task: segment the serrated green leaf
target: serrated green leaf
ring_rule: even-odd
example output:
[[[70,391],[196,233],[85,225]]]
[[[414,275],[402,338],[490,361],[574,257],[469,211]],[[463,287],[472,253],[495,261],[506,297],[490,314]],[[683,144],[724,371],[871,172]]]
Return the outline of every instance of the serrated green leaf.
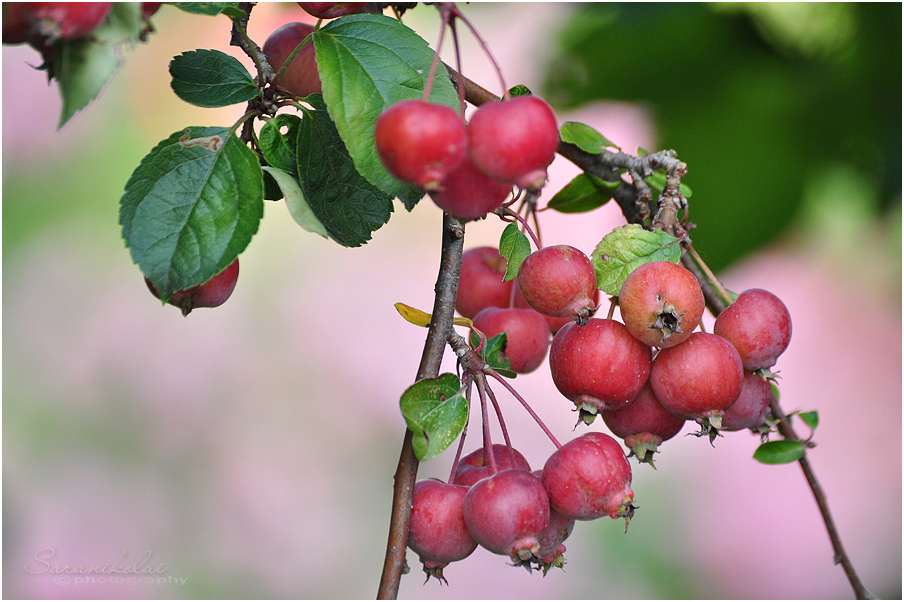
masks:
[[[629,224],[615,229],[603,238],[591,255],[591,261],[596,272],[598,288],[610,295],[618,295],[627,276],[640,265],[655,261],[670,261],[678,264],[681,254],[681,250],[675,237],[661,230],[648,231],[636,224]]]
[[[794,462],[798,460],[804,455],[806,447],[804,443],[800,441],[786,440],[778,440],[764,443],[758,447],[754,453],[753,458],[758,461],[765,464],[785,464]]]
[[[499,248],[499,252],[507,261],[506,272],[503,279],[505,282],[510,281],[517,277],[520,267],[523,262],[531,253],[530,243],[526,235],[518,229],[517,224],[511,223],[504,229],[500,239]]]
[[[259,90],[249,72],[237,59],[218,50],[201,49],[185,52],[173,58],[169,65],[172,89],[181,100],[199,107],[213,108],[227,106],[247,101],[257,96]]]
[[[607,182],[595,176],[582,172],[552,197],[546,206],[562,213],[581,213],[593,210],[607,203],[612,197],[619,184],[618,182]]]
[[[374,128],[377,117],[387,107],[403,100],[422,98],[434,53],[420,36],[397,20],[382,15],[354,14],[335,20],[313,33],[316,60],[322,83],[323,95],[331,117],[358,171],[370,182],[393,197],[399,197],[410,210],[424,194],[423,190],[397,180],[386,170],[377,153],[374,140]],[[448,78],[438,71],[431,88],[430,101],[458,108],[458,97]]]
[[[481,357],[485,363],[499,374],[508,378],[516,378],[518,374],[511,369],[511,363],[509,359],[504,353],[507,342],[507,333],[504,332],[487,340],[480,352]],[[477,333],[472,331],[469,338],[471,346],[475,349],[480,346],[480,337]]]
[[[296,115],[281,113],[264,123],[259,134],[259,148],[268,164],[293,175],[297,175],[297,140],[301,119]]]
[[[412,443],[416,455],[421,462],[436,457],[451,445],[463,430],[468,418],[468,403],[461,391],[461,382],[455,374],[447,373],[434,378],[418,381],[404,392],[400,401],[400,407],[404,418],[413,435]]]
[[[522,84],[518,84],[509,89],[509,94],[511,98],[519,96],[524,96],[532,94],[531,90],[526,86]]]
[[[819,417],[817,411],[810,411],[806,412],[800,412],[798,415],[812,431],[815,431],[819,423]]]
[[[327,231],[306,202],[300,183],[292,174],[271,166],[263,166],[263,170],[271,175],[278,184],[285,199],[288,210],[295,222],[305,230],[319,235],[328,239],[329,235]]]
[[[165,300],[175,292],[203,283],[227,267],[246,247],[257,230],[263,214],[263,176],[257,155],[225,127],[191,127],[175,133],[158,144],[141,162],[130,177],[121,200],[120,217],[123,237],[132,257]]]
[[[560,137],[563,142],[569,143],[577,146],[585,152],[592,154],[601,154],[609,147],[621,148],[619,147],[593,128],[583,123],[569,121],[562,124],[560,131]]]
[[[306,116],[301,122],[297,143],[298,174],[307,203],[333,240],[346,247],[360,246],[370,240],[372,233],[388,221],[393,210],[392,198],[369,182],[357,171],[319,94],[313,94],[306,99],[315,109],[306,111]]]
[[[240,2],[169,2],[165,4],[174,6],[187,13],[206,16],[215,16],[225,12],[231,14],[235,14],[235,11],[243,12],[238,8]]]
[[[120,65],[121,46],[127,43],[135,43],[140,39],[141,29],[140,8],[139,3],[114,3],[105,21],[88,36],[56,43],[53,50],[54,54],[50,76],[58,81],[62,105],[61,114],[57,129],[61,128],[73,115],[95,99]]]

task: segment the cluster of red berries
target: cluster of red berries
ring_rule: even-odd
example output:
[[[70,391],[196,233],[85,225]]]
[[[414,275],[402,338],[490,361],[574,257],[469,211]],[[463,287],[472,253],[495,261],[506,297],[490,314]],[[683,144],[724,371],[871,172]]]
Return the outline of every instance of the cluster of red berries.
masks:
[[[71,40],[88,36],[104,22],[113,6],[112,2],[85,3],[81,2],[3,2],[3,14],[2,37],[3,44],[29,44],[44,55],[49,48],[59,41]],[[142,2],[142,17],[146,20],[160,8],[163,2]]]

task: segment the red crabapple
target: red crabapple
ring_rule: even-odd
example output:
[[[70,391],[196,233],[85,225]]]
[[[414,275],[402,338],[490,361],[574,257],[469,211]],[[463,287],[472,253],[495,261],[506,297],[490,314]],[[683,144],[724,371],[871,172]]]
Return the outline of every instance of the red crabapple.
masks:
[[[159,10],[163,3],[164,2],[141,2],[142,14],[142,18],[146,20],[152,16]]]
[[[467,131],[462,117],[451,107],[415,99],[409,99],[394,104],[386,108],[377,118],[374,132],[376,147],[381,160],[389,172],[400,180],[431,190],[439,189],[441,181],[464,160],[467,152]]]
[[[756,373],[745,370],[741,392],[736,402],[726,409],[722,418],[722,430],[735,431],[746,429],[754,429],[765,423],[765,417],[769,409],[769,405],[773,398],[772,386],[769,380]]]
[[[566,548],[563,543],[572,533],[576,521],[573,517],[568,517],[551,507],[549,524],[539,542],[539,549],[535,554],[532,560],[545,575],[552,566],[556,566],[560,568],[565,564],[564,555]],[[532,473],[542,480],[542,470],[537,470]]]
[[[470,249],[463,253],[456,303],[456,309],[461,316],[473,318],[482,310],[488,307],[506,307],[510,305],[513,283],[503,281],[507,265],[506,259],[500,255],[496,247],[483,246]]]
[[[574,402],[581,413],[581,419],[590,424],[598,411],[623,407],[637,395],[649,377],[652,353],[651,348],[630,335],[625,326],[612,319],[591,319],[583,327],[574,322],[564,326],[555,336],[550,347],[549,364],[552,377],[557,389],[567,398]]]
[[[655,467],[652,455],[657,452],[660,444],[678,434],[686,421],[665,409],[656,397],[649,380],[634,399],[626,406],[620,409],[603,411],[601,415],[604,421],[613,434],[622,439],[639,461],[649,463]]]
[[[445,483],[437,479],[428,479],[416,482],[413,491],[408,547],[418,554],[429,579],[432,576],[444,581],[443,568],[452,562],[464,559],[476,549],[477,544],[465,525],[463,513],[463,502],[469,488],[463,486]]]
[[[737,300],[717,317],[713,332],[727,339],[739,353],[745,369],[751,371],[774,366],[778,358],[787,348],[790,342],[792,331],[791,317],[787,308],[779,298],[770,292],[760,289],[751,289],[743,292],[738,296]]]
[[[547,316],[576,318],[582,321],[589,317],[595,310],[594,296],[598,290],[595,271],[588,257],[578,249],[567,245],[558,245],[549,247],[544,247],[530,254],[521,264],[517,278],[518,286],[524,299],[530,307]]]
[[[367,6],[368,2],[339,2],[335,3],[327,2],[298,2],[298,5],[302,8],[309,14],[320,19],[331,19],[360,12]]]
[[[430,195],[435,204],[448,213],[464,221],[479,219],[502,205],[511,191],[511,185],[490,178],[478,170],[466,154],[461,163],[442,180],[436,190],[430,191]]]
[[[484,333],[488,339],[505,332],[508,336],[502,353],[508,358],[513,371],[520,374],[530,373],[540,366],[545,358],[550,344],[550,331],[544,316],[530,309],[488,307],[479,312],[473,319],[474,327]]]
[[[630,521],[634,508],[632,504],[634,494],[631,488],[631,467],[619,443],[608,435],[598,432],[589,432],[565,444],[553,453],[547,461],[542,471],[542,482],[548,494],[551,506],[564,515],[579,520],[589,520],[605,516],[613,518],[623,517]]]
[[[469,487],[478,481],[493,474],[489,458],[485,452],[486,448],[482,447],[461,458],[456,468],[453,483]],[[512,469],[530,471],[530,466],[522,454],[513,448],[509,448],[502,444],[493,444],[492,448],[497,471]]]
[[[720,423],[724,411],[738,399],[744,374],[741,360],[736,350],[726,339],[714,334],[695,332],[681,344],[661,350],[655,358],[650,375],[650,383],[659,401],[665,408],[681,418],[697,421],[704,425],[704,433],[708,430],[707,423],[716,429],[721,428]]]
[[[57,41],[78,38],[88,35],[103,23],[112,7],[112,2],[24,2],[20,3],[3,3],[4,13],[4,43],[19,43],[28,41],[36,46],[49,46]],[[18,35],[14,35],[12,31],[18,31]],[[10,23],[5,23],[8,18]]]
[[[537,190],[544,185],[547,177],[546,167],[553,161],[559,142],[559,134],[555,116],[548,104],[537,96],[527,95],[513,98],[507,101],[484,103],[473,115],[468,126],[469,153],[476,166],[490,178],[515,184],[521,188]]]
[[[187,316],[194,308],[217,307],[223,304],[231,295],[236,285],[239,272],[239,262],[237,258],[222,271],[206,282],[191,288],[174,293],[167,302],[181,309],[183,316]],[[149,279],[145,278],[146,283],[150,291],[155,297],[160,298],[158,292]]]
[[[544,316],[548,323],[552,334],[554,335],[564,326],[575,321],[576,317],[560,317]],[[530,308],[517,286],[513,290],[514,302],[512,306],[522,308]],[[592,299],[594,308],[599,306],[599,289],[595,289],[594,294]]]
[[[311,94],[322,92],[322,86],[315,59],[315,51],[313,43],[309,41],[296,56],[280,77],[274,83],[278,87],[298,97],[305,97]],[[276,74],[294,49],[314,30],[313,26],[303,23],[288,23],[275,30],[266,40],[262,49]]]
[[[705,302],[699,283],[690,271],[679,265],[665,260],[639,265],[626,279],[618,296],[620,311],[625,324],[632,335],[650,346],[665,348],[674,346],[687,339],[700,323],[705,307]]]
[[[510,469],[497,473],[474,484],[465,496],[463,510],[465,522],[471,534],[480,545],[494,553],[509,556],[514,562],[527,561],[539,550],[539,542],[548,526],[550,518],[549,500],[541,480],[527,471]]]

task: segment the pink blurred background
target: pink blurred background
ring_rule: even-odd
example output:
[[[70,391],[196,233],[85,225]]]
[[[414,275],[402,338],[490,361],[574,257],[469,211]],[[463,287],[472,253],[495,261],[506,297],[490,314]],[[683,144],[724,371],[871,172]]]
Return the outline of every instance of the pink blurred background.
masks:
[[[268,202],[261,228],[241,260],[241,279],[231,301],[217,310],[198,310],[186,318],[150,297],[120,238],[117,201],[132,170],[157,141],[188,125],[229,125],[241,108],[199,109],[180,102],[169,89],[168,61],[186,49],[215,48],[244,58],[228,45],[229,20],[190,16],[166,5],[158,15],[152,42],[125,53],[125,64],[97,101],[57,133],[58,95],[32,67],[38,55],[24,47],[3,47],[4,597],[16,598],[367,598],[375,595],[382,565],[395,466],[404,430],[397,399],[414,378],[426,331],[404,322],[392,307],[397,300],[429,311],[439,258],[440,212],[427,198],[408,214],[399,204],[392,220],[362,249],[346,249],[298,229],[282,203]],[[844,213],[845,204],[875,193],[859,175],[839,168],[808,190],[807,206],[838,207],[838,212],[806,210],[790,235],[721,276],[729,289],[765,288],[782,297],[795,319],[792,344],[777,366],[785,411],[818,409],[821,419],[811,456],[845,545],[865,585],[881,596],[901,596],[901,367],[900,224],[880,224]],[[664,447],[656,469],[633,465],[637,512],[627,535],[618,521],[581,522],[569,540],[566,570],[531,575],[482,550],[445,570],[450,586],[424,581],[416,555],[407,555],[412,572],[402,580],[401,598],[844,598],[852,595],[798,465],[764,466],[750,459],[759,439],[748,433],[728,433],[712,447],[688,428]],[[467,6],[511,84],[539,88],[541,55],[535,32],[554,31],[567,15],[566,4]],[[558,118],[586,122],[625,148],[657,148],[655,128],[642,106],[601,103]],[[544,244],[571,244],[589,253],[604,234],[624,222],[616,206],[609,206],[586,216],[542,213]],[[575,416],[543,368],[513,382],[562,441],[572,438]],[[148,566],[166,566],[151,582],[114,582],[49,573],[48,566],[130,564],[149,552]],[[510,396],[498,391],[514,445],[539,468],[554,448]],[[306,17],[294,4],[255,7],[249,34],[261,43],[278,25]],[[473,41],[465,35],[465,73],[498,93],[495,76]],[[497,243],[502,224],[489,220],[468,226],[466,247]],[[436,15],[421,7],[405,19],[431,43],[439,32]],[[554,162],[545,200],[578,172],[561,157]],[[453,451],[421,466],[421,477],[448,477]],[[850,259],[854,244],[869,266]],[[695,190],[694,202],[706,203],[706,190]]]

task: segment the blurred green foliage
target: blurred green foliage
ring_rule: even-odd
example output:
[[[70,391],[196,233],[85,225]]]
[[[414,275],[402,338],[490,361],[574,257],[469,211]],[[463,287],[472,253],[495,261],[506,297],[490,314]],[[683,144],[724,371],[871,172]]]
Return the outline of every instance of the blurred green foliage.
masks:
[[[574,107],[596,100],[640,102],[650,110],[660,136],[656,150],[672,147],[689,167],[686,181],[695,191],[689,217],[699,227],[691,235],[713,269],[722,269],[746,254],[775,240],[798,216],[809,180],[825,175],[827,165],[845,165],[878,184],[882,212],[894,211],[901,198],[901,5],[860,3],[602,4],[580,4],[558,35],[558,46],[552,54],[542,93],[558,107]]]

